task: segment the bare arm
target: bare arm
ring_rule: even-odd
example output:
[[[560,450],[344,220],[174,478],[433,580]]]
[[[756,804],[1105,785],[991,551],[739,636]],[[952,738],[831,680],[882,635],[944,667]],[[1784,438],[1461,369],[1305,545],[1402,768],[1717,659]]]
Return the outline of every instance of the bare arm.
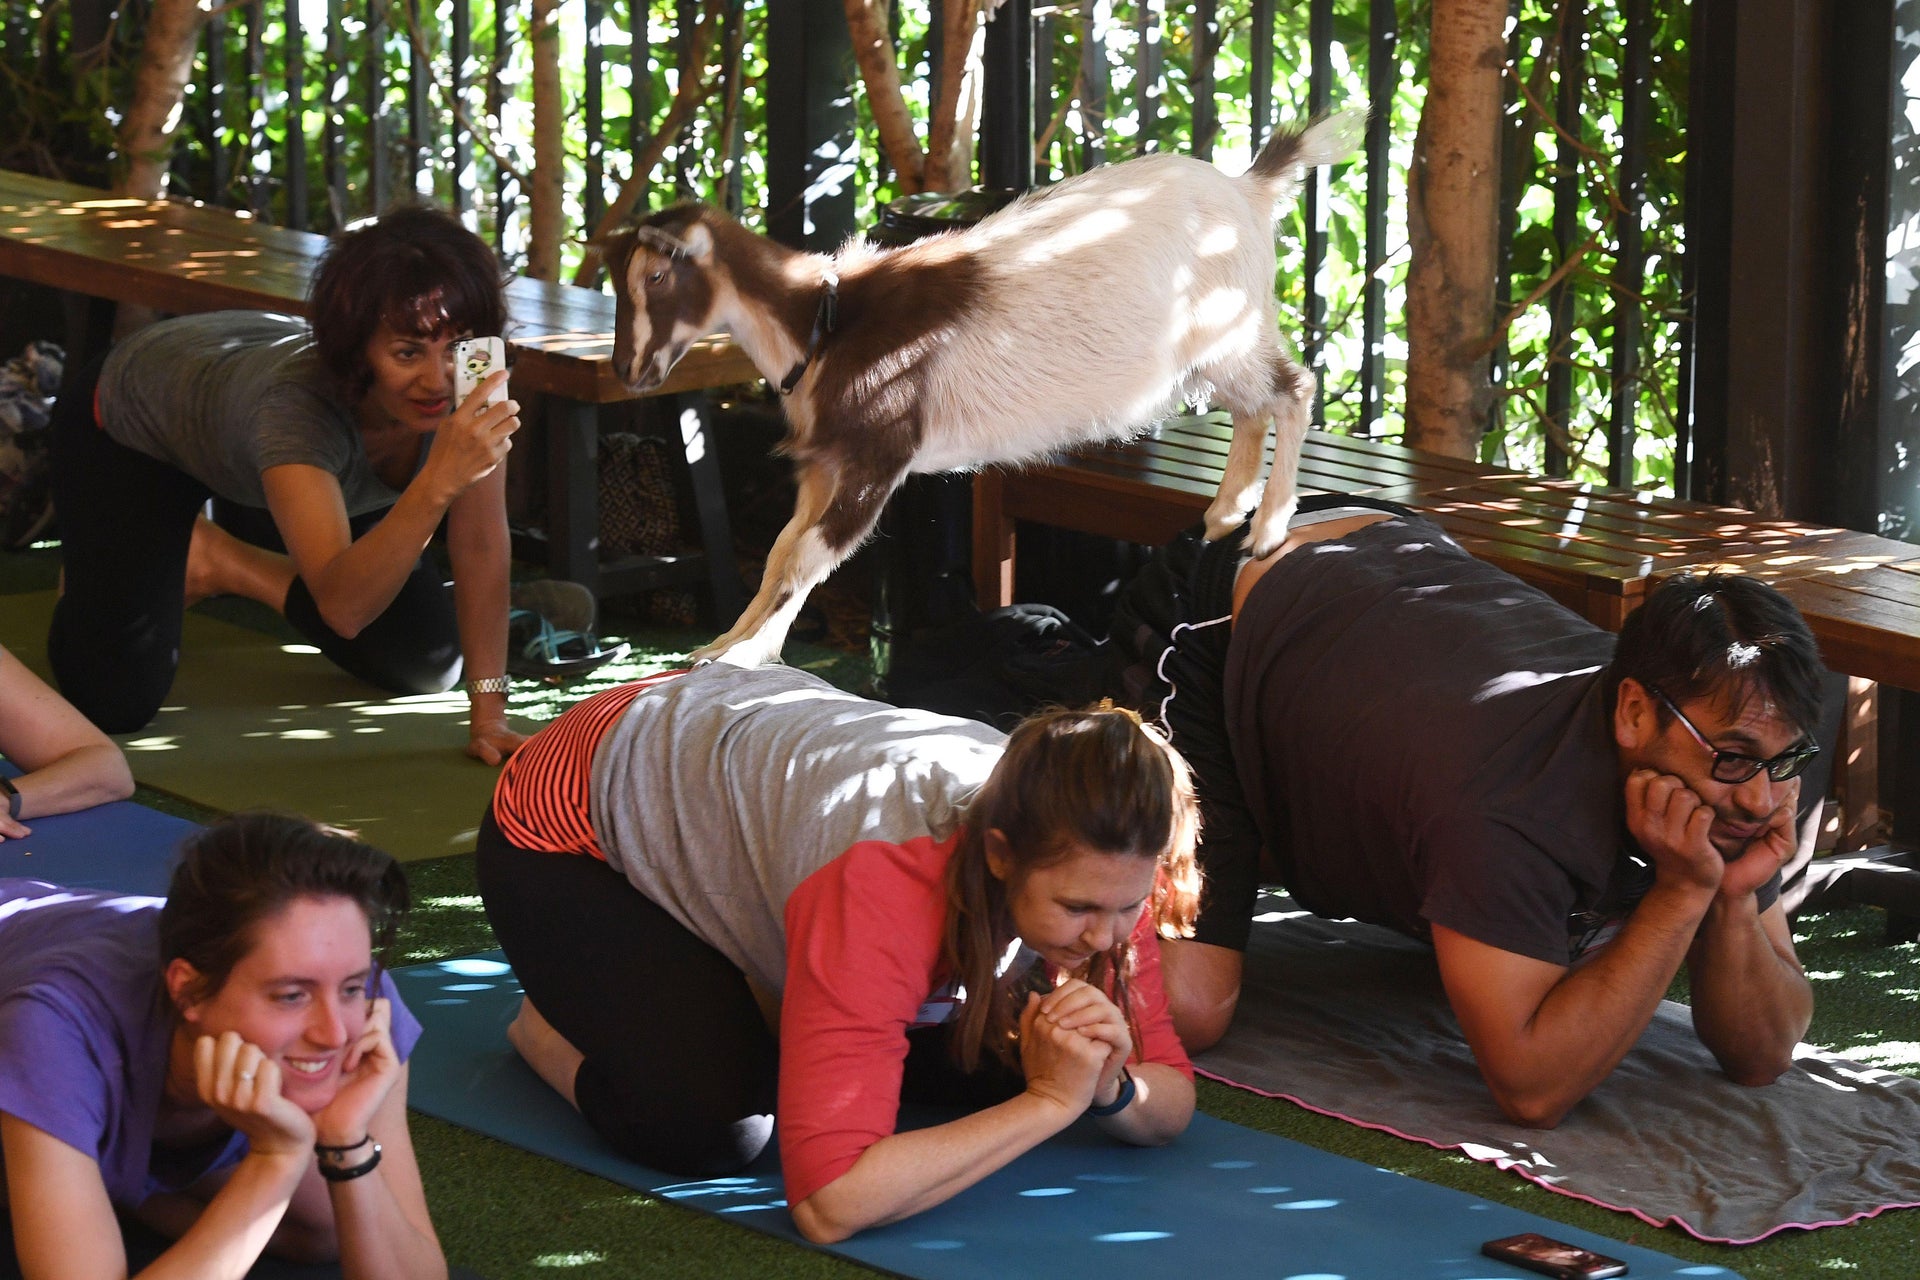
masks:
[[[1646,1028],[1684,958],[1705,903],[1704,896],[1654,887],[1602,953],[1577,971],[1498,949],[1436,924],[1432,934],[1443,983],[1485,1081],[1501,1111],[1518,1124],[1550,1128],[1609,1074]]]
[[[835,1243],[869,1227],[900,1220],[938,1204],[974,1184],[1073,1123],[1087,1108],[1107,1055],[1106,1046],[1083,1035],[1045,1023],[1035,1026],[1038,998],[1032,996],[1022,1018],[1021,1048],[1028,1089],[1013,1099],[933,1128],[890,1135],[870,1145],[844,1174],[790,1208],[799,1231],[814,1243]]]
[[[367,1130],[383,1150],[379,1165],[368,1175],[345,1182],[326,1183],[315,1167],[308,1179],[323,1188],[344,1280],[432,1280],[446,1277],[447,1266],[430,1218],[407,1124],[405,1108],[407,1069],[402,1063],[395,1084],[382,1101]],[[355,1140],[359,1135],[341,1137],[336,1146]],[[304,1206],[305,1196],[296,1201],[296,1213]]]
[[[505,506],[505,467],[500,467],[462,492],[449,508],[447,546],[453,575],[455,603],[465,672],[469,679],[504,675],[506,667],[510,542]],[[502,763],[525,739],[506,726],[506,694],[469,692],[470,754],[490,765]]]
[[[500,467],[519,423],[515,401],[488,406],[481,403],[503,373],[487,380],[445,420],[424,463],[382,521],[357,540],[352,538],[338,481],[322,468],[301,464],[270,467],[261,473],[268,504],[296,569],[328,626],[344,637],[353,637],[392,603],[443,517],[461,494]]]
[[[1576,971],[1509,953],[1435,926],[1435,947],[1447,993],[1491,1091],[1504,1112],[1519,1123],[1550,1127],[1606,1077],[1644,1030],[1682,962],[1692,961],[1696,1030],[1730,1076],[1744,1083],[1766,1083],[1784,1071],[1811,1015],[1811,995],[1777,904],[1762,919],[1754,896],[1791,853],[1797,782],[1780,788],[1772,824],[1732,864],[1725,861],[1707,837],[1715,814],[1678,778],[1641,769],[1625,780],[1625,807],[1629,829],[1655,866],[1655,884],[1600,955]]]
[[[129,796],[134,786],[126,761],[116,745],[5,649],[0,647],[0,753],[25,772],[12,781],[20,796],[20,819],[65,813]],[[0,839],[24,837],[30,828],[8,817],[5,804],[0,804]]]

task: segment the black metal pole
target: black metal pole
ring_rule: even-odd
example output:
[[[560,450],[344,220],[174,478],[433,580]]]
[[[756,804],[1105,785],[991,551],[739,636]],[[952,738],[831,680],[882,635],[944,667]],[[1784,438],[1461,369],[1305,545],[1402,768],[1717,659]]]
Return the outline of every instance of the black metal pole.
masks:
[[[1391,108],[1398,81],[1398,30],[1396,0],[1371,0],[1369,20],[1368,89],[1370,114],[1365,139],[1366,174],[1365,255],[1367,277],[1363,302],[1363,345],[1360,378],[1361,404],[1355,435],[1373,436],[1383,415],[1385,375],[1386,289],[1383,273],[1387,252],[1388,218],[1390,199],[1390,138]]]
[[[1033,175],[1032,144],[1034,125],[1032,90],[1032,25],[1031,0],[1005,0],[985,26],[984,77],[989,89],[984,95],[980,134],[982,184],[990,188],[1021,189],[1031,188]]]
[[[1275,26],[1274,0],[1253,0],[1251,19],[1251,105],[1251,151],[1257,155],[1271,130],[1274,119],[1273,89],[1275,52],[1274,30]]]
[[[1081,168],[1083,172],[1104,163],[1106,159],[1105,133],[1108,104],[1107,40],[1112,19],[1111,0],[1091,0],[1082,11],[1080,72],[1083,84],[1081,103]]]
[[[434,193],[433,158],[436,147],[430,100],[430,55],[425,49],[420,0],[408,0],[407,15],[409,20],[407,105],[408,111],[408,187],[413,194],[429,197]]]
[[[1553,230],[1557,248],[1556,265],[1567,262],[1579,233],[1579,156],[1568,139],[1580,137],[1581,88],[1584,76],[1587,29],[1585,0],[1567,0],[1558,65],[1558,87],[1555,114],[1557,129]],[[1571,443],[1573,370],[1570,361],[1573,297],[1569,281],[1563,277],[1549,293],[1550,333],[1546,404],[1547,427],[1559,427],[1559,438],[1550,429],[1542,445],[1546,474],[1563,477],[1569,473],[1570,456],[1561,439]]]
[[[604,0],[584,0],[585,60],[583,83],[583,106],[586,140],[585,187],[582,206],[585,225],[590,229],[597,226],[605,207],[605,149],[603,104],[604,51],[602,45]]]
[[[1317,376],[1311,419],[1317,424],[1324,424],[1324,389],[1317,375],[1323,373],[1327,302],[1319,284],[1328,249],[1327,215],[1328,193],[1326,167],[1311,168],[1306,174],[1303,207],[1305,218],[1304,256],[1305,318],[1304,362]],[[1332,0],[1312,0],[1309,11],[1310,67],[1308,101],[1309,117],[1325,115],[1330,105],[1333,28]]]
[[[468,214],[473,207],[475,188],[472,130],[467,115],[470,110],[468,94],[472,36],[471,0],[452,0],[452,18],[450,34],[450,92],[456,111],[449,123],[452,131],[451,193],[454,210],[463,215]]]
[[[309,224],[308,207],[307,142],[305,131],[305,40],[300,17],[300,0],[285,0],[284,15],[286,36],[285,85],[287,99],[284,129],[286,150],[285,223],[292,228],[305,230]]]
[[[1159,142],[1160,111],[1162,99],[1163,55],[1162,43],[1163,27],[1162,0],[1139,0],[1136,10],[1136,30],[1138,38],[1138,53],[1135,86],[1137,121],[1136,154],[1144,155],[1156,149]]]
[[[1617,185],[1623,207],[1618,218],[1614,300],[1615,318],[1612,355],[1608,482],[1616,488],[1632,487],[1635,477],[1635,427],[1643,318],[1644,251],[1641,221],[1646,169],[1646,125],[1651,84],[1650,25],[1647,0],[1624,0],[1625,32],[1620,70],[1623,107],[1621,120],[1622,146]]]
[[[348,81],[344,43],[343,0],[329,0],[326,39],[326,79],[323,104],[323,165],[328,194],[329,212],[328,227],[330,231],[339,231],[349,219],[346,175],[344,105]]]

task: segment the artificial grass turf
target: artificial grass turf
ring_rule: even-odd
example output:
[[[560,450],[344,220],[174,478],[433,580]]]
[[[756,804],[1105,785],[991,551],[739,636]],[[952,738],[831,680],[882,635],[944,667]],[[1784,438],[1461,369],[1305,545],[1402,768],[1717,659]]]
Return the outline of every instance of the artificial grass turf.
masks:
[[[455,1261],[493,1276],[549,1277],[558,1266],[580,1276],[865,1275],[867,1269],[663,1202],[418,1115],[413,1123],[437,1223]],[[1737,1248],[1701,1243],[1676,1228],[1653,1229],[1628,1216],[1552,1193],[1488,1165],[1202,1079],[1199,1106],[1207,1114],[1692,1261],[1728,1267],[1754,1280],[1788,1280],[1835,1272],[1859,1280],[1909,1280],[1915,1273],[1913,1250],[1920,1233],[1920,1210],[1900,1210],[1851,1226],[1781,1233],[1759,1244]],[[1911,1074],[1920,1068],[1920,1046],[1912,1043],[1920,994],[1920,945],[1881,946],[1881,913],[1860,908],[1798,921],[1796,935],[1802,959],[1815,978],[1818,1006],[1810,1042]],[[416,963],[491,947],[469,856],[409,863],[417,910],[402,939],[400,963]]]

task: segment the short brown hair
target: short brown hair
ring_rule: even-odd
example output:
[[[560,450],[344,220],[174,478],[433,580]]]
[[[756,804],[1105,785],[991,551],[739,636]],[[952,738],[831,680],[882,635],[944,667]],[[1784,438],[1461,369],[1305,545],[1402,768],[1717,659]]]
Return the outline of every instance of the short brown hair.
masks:
[[[390,855],[304,819],[262,811],[230,815],[185,842],[160,913],[158,928],[161,972],[175,959],[186,959],[199,975],[189,995],[194,1001],[216,995],[234,968],[254,946],[258,927],[298,898],[344,898],[355,903],[367,917],[376,958],[388,949],[410,903],[405,873]]]
[[[365,350],[383,320],[396,332],[426,337],[446,332],[491,336],[502,334],[506,320],[504,280],[497,257],[486,243],[444,210],[409,204],[391,209],[374,222],[336,235],[325,249],[312,280],[309,295],[310,324],[321,364],[346,400],[357,402],[372,384]]]

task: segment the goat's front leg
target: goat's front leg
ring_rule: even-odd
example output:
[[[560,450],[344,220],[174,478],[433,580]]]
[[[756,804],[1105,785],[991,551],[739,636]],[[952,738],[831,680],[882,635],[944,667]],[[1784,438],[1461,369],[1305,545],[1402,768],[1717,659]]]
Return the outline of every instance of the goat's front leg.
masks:
[[[1235,409],[1229,449],[1219,490],[1205,513],[1205,536],[1208,541],[1215,541],[1233,532],[1261,497],[1260,475],[1268,415],[1263,411],[1247,413]]]
[[[1255,559],[1263,559],[1277,550],[1288,534],[1288,525],[1298,505],[1297,485],[1299,461],[1309,426],[1316,379],[1311,371],[1284,356],[1276,356],[1274,371],[1276,393],[1272,405],[1276,436],[1270,475],[1250,532],[1248,551]]]
[[[877,465],[870,459],[832,471],[820,463],[801,464],[798,475],[799,493],[795,514],[773,544],[759,590],[741,618],[730,631],[692,656],[697,660],[723,661],[742,666],[757,666],[778,658],[793,620],[812,589],[823,580],[868,536],[885,502],[904,475],[904,467]]]
[[[772,545],[757,592],[729,631],[692,653],[694,661],[722,661],[745,667],[761,665],[780,656],[788,630],[810,590],[828,575],[844,556],[830,557],[819,537],[819,524],[832,499],[835,486],[831,473],[816,464],[798,467],[795,511]]]

